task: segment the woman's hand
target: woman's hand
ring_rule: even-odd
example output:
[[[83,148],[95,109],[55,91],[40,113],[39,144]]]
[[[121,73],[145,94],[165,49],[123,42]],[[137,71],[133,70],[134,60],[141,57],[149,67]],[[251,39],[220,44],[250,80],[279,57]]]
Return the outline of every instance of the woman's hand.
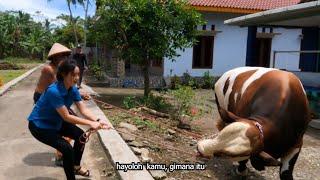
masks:
[[[90,125],[89,123],[90,128],[95,129],[93,130],[97,130],[101,128],[101,123],[96,121],[90,121]]]
[[[101,128],[104,129],[110,129],[111,127],[108,123],[102,120],[100,121],[99,121],[101,125]]]

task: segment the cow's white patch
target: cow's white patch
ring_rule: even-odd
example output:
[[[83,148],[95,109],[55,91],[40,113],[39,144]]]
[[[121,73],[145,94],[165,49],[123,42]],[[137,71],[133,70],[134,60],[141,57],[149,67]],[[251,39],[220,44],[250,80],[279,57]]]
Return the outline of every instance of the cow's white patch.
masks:
[[[305,95],[306,95],[305,89],[304,88],[300,80],[298,80]]]
[[[277,70],[279,69],[269,68],[265,68],[261,67],[247,79],[243,85],[241,91],[241,97],[246,90],[254,81],[258,79],[265,74],[271,71]]]
[[[215,92],[217,96],[220,106],[225,109],[228,110],[229,98],[230,94],[231,94],[235,79],[239,76],[238,75],[251,70],[255,70],[259,68],[260,67],[238,67],[240,68],[231,69],[233,70],[228,71],[222,75],[220,79],[216,82],[215,87]],[[229,78],[229,85],[225,95],[223,93],[223,89],[228,78]]]
[[[235,93],[234,96],[234,103],[236,104],[238,93]]]
[[[300,149],[300,148],[296,148],[292,150],[289,154],[282,158],[281,159],[282,164],[281,169],[281,173],[282,173],[287,170],[289,170],[289,163],[292,158],[298,153],[299,153]]]
[[[225,152],[228,154],[232,154],[236,156],[239,156],[243,161],[243,157],[247,158],[248,152],[249,154],[252,150],[250,140],[246,135],[247,130],[250,128],[250,125],[246,123],[240,122],[234,122],[227,126],[219,132],[218,136],[214,139],[209,139],[203,140],[198,143],[198,148],[200,152],[204,155],[208,156],[212,156],[215,152]],[[236,158],[233,160],[237,160]]]

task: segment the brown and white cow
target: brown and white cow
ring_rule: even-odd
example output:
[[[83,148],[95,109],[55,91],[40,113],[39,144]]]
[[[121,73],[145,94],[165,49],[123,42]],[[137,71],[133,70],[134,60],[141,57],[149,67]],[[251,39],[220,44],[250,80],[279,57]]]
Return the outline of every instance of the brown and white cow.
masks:
[[[305,131],[310,120],[310,114],[306,95],[300,80],[292,73],[270,68],[254,67],[240,67],[227,72],[215,83],[215,92],[218,109],[222,120],[218,125],[219,132],[217,137],[213,139],[207,139],[199,141],[197,147],[200,154],[207,157],[218,156],[226,157],[239,162],[238,173],[243,174],[247,173],[246,164],[250,158],[252,166],[258,170],[264,170],[264,166],[280,166],[280,179],[293,179],[292,172],[296,161],[300,152]],[[281,162],[276,159],[280,158]]]

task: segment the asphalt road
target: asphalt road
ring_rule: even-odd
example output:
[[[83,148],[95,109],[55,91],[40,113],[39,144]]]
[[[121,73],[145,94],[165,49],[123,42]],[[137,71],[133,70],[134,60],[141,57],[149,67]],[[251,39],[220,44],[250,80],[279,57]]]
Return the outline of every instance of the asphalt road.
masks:
[[[21,180],[29,180],[42,179],[44,180],[65,179],[63,168],[55,166],[53,159],[55,151],[54,149],[37,141],[30,133],[28,129],[28,123],[27,118],[33,107],[33,92],[38,78],[40,74],[40,70],[38,70],[19,83],[9,91],[0,97],[0,179]],[[92,175],[90,179],[106,179],[105,175],[112,167],[108,161],[96,135],[91,138],[86,147],[82,161],[82,165],[90,169]],[[114,172],[110,171],[109,176],[114,176]],[[86,179],[79,176],[78,179]]]

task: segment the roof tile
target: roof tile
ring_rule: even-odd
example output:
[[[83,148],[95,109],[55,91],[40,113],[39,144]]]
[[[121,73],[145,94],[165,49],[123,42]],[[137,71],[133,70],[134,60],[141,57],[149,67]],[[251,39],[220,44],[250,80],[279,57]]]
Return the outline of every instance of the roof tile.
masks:
[[[213,7],[232,8],[248,9],[255,10],[266,10],[273,9],[281,7],[293,5],[297,4],[301,2],[301,0],[189,0],[189,4],[193,6],[200,6]]]

